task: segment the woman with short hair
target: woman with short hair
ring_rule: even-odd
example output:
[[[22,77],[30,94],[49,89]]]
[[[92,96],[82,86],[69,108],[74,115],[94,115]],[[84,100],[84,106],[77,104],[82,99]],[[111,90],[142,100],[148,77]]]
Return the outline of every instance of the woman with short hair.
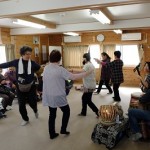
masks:
[[[69,135],[70,133],[71,132],[67,131],[67,126],[69,121],[70,113],[70,109],[69,105],[67,101],[66,94],[65,81],[68,80],[74,80],[85,77],[86,76],[92,72],[94,70],[84,71],[83,73],[75,74],[72,73],[67,70],[61,66],[59,65],[61,58],[61,53],[57,50],[53,50],[50,54],[49,59],[50,63],[49,64],[45,66],[43,74],[43,97],[42,101],[44,106],[48,106],[49,108],[49,120],[48,122],[50,139],[54,139],[54,138],[58,137],[59,134],[56,132],[55,127],[55,122],[57,110],[57,108],[60,108],[63,113],[62,119],[62,123],[60,133],[62,134]]]
[[[36,87],[34,79],[34,73],[40,69],[40,65],[33,61],[31,59],[32,48],[31,48],[28,46],[23,46],[22,48],[21,46],[20,53],[21,57],[18,59],[12,60],[12,61],[1,64],[0,63],[0,68],[16,67],[16,82],[17,94],[19,106],[19,111],[21,115],[23,120],[21,124],[23,126],[27,125],[29,123],[29,119],[26,108],[26,104],[27,100],[30,106],[33,110],[35,114],[35,117],[38,118],[37,102],[36,91]]]

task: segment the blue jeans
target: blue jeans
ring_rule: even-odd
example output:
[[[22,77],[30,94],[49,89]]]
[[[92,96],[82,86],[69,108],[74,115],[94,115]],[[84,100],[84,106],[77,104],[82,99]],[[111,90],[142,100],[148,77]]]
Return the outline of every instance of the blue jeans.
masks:
[[[140,109],[130,108],[128,112],[130,127],[131,125],[131,130],[135,133],[141,132],[138,122],[142,120],[146,121],[150,121],[150,111]]]

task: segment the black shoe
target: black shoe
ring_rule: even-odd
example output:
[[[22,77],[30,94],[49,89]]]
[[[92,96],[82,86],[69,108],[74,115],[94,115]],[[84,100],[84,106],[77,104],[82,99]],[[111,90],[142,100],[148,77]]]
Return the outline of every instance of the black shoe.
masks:
[[[60,135],[58,133],[54,133],[56,134],[50,135],[50,139],[54,139]]]
[[[80,116],[87,116],[81,113],[77,115]]]
[[[114,99],[114,101],[119,102],[121,101],[121,99],[119,100]]]
[[[95,112],[97,116],[98,119],[99,117],[99,112],[97,112],[99,111]]]
[[[69,135],[71,133],[68,131],[62,131],[59,133]]]

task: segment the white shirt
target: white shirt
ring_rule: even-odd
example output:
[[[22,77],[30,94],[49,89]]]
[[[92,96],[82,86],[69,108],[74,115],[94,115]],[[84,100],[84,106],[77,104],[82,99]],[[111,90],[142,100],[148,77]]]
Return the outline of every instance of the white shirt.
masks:
[[[87,76],[83,78],[83,84],[85,88],[90,89],[95,89],[96,85],[95,72],[94,70],[92,73]],[[87,71],[91,69],[95,70],[95,68],[91,62],[89,62],[85,64],[83,68],[84,71]]]

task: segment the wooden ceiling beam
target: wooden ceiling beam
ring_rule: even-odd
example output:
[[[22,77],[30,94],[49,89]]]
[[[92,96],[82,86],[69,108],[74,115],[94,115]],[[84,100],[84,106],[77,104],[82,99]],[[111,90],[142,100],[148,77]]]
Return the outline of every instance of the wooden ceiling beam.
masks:
[[[48,28],[56,29],[56,24],[52,22],[42,20],[42,19],[37,18],[30,16],[18,16],[20,17],[16,17],[16,19],[19,19],[31,22],[43,25],[47,27]]]

